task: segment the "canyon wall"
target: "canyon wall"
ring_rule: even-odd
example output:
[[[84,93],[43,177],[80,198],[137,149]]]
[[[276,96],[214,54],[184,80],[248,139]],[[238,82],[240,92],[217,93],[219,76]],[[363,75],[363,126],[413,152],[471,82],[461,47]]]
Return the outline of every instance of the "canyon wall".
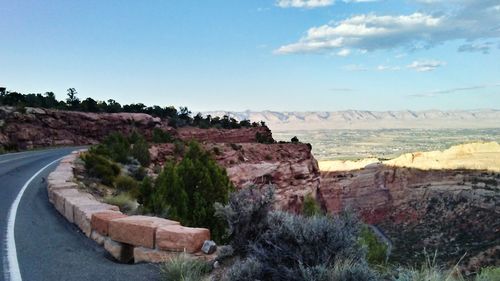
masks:
[[[322,168],[328,167],[329,171],[322,171],[322,180],[319,195],[322,205],[328,212],[335,213],[345,208],[355,209],[364,221],[379,227],[394,243],[392,258],[401,262],[413,263],[424,260],[424,249],[431,253],[437,250],[438,260],[454,264],[465,254],[467,254],[461,263],[466,269],[473,270],[480,265],[499,265],[500,244],[500,176],[494,163],[500,152],[500,146],[495,143],[456,146],[444,152],[430,152],[407,155],[388,161],[366,161],[367,165],[361,168],[355,163],[321,164]],[[490,167],[491,169],[471,169],[467,167]],[[438,169],[437,163],[441,161],[444,168]],[[345,169],[350,165],[357,168],[352,170]],[[334,165],[343,170],[333,170]]]

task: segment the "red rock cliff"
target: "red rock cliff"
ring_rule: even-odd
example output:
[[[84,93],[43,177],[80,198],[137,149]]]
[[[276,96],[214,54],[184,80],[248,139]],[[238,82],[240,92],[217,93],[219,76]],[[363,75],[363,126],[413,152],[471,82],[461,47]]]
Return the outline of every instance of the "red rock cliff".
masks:
[[[183,140],[191,140],[193,139],[201,142],[222,143],[253,143],[257,142],[256,136],[258,132],[262,135],[272,136],[271,131],[266,127],[258,127],[234,129],[218,129],[214,128],[206,129],[202,129],[190,127],[184,127],[177,130],[178,137]]]
[[[315,196],[320,184],[320,175],[317,162],[311,153],[311,148],[306,144],[293,144],[289,143],[275,144],[245,143],[204,143],[205,148],[212,152],[217,162],[227,170],[229,178],[239,188],[244,188],[251,185],[262,186],[266,184],[274,184],[276,188],[276,207],[285,210],[296,212],[301,212],[304,196],[308,194]],[[153,162],[161,165],[168,159],[174,158],[174,144],[161,144],[153,146],[150,150]]]
[[[498,265],[499,261],[497,257],[500,253],[500,191],[500,175],[492,171],[470,170],[423,170],[412,168],[389,166],[378,163],[369,165],[362,169],[349,171],[323,172],[321,186],[319,194],[323,205],[329,212],[337,212],[344,208],[349,207],[358,211],[364,221],[378,226],[394,243],[393,258],[401,262],[413,263],[423,259],[424,248],[431,252],[438,250],[438,260],[455,264],[466,252],[467,255],[461,264],[473,270],[476,265]]]

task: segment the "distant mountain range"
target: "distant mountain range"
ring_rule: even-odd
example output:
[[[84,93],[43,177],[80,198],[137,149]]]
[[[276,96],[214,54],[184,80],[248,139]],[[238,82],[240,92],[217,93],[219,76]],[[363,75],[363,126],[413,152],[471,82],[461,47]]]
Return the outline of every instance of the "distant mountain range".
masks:
[[[492,109],[482,109],[480,110],[468,110],[446,111],[437,110],[415,111],[408,110],[402,111],[376,111],[354,110],[323,112],[288,112],[266,111],[247,111],[241,112],[221,111],[203,112],[202,114],[206,115],[219,116],[228,115],[238,120],[248,119],[252,121],[264,121],[274,131],[306,130],[341,129],[387,129],[410,128],[427,128],[431,129],[454,128],[500,128],[500,110]]]

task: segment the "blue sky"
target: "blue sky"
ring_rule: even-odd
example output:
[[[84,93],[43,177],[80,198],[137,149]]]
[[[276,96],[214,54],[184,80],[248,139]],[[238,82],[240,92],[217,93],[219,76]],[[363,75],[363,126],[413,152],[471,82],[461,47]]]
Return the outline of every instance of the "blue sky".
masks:
[[[0,43],[0,85],[25,93],[54,91],[59,98],[64,98],[66,88],[75,87],[81,97],[90,96],[99,100],[112,98],[122,103],[142,102],[146,104],[185,105],[195,110],[262,110],[301,111],[358,109],[377,110],[399,110],[500,108],[500,0],[370,0],[297,0],[129,1],[14,1],[0,0]]]

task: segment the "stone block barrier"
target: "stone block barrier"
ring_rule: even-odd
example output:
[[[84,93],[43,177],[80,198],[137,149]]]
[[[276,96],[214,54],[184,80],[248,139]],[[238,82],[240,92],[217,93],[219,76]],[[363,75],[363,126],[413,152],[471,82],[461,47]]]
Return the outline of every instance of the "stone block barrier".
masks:
[[[79,184],[74,175],[75,162],[85,150],[78,150],[63,158],[54,171],[50,173],[47,179],[47,190],[49,200],[58,212],[70,222],[74,224],[88,237],[105,248],[107,252],[118,261],[124,263],[133,263],[150,262],[155,263],[164,262],[184,252],[202,260],[212,260],[215,255],[207,255],[200,251],[205,240],[210,240],[210,230],[202,228],[194,228],[181,226],[179,222],[156,217],[135,215],[129,216],[120,212],[118,206],[102,203],[89,193],[79,189]]]

